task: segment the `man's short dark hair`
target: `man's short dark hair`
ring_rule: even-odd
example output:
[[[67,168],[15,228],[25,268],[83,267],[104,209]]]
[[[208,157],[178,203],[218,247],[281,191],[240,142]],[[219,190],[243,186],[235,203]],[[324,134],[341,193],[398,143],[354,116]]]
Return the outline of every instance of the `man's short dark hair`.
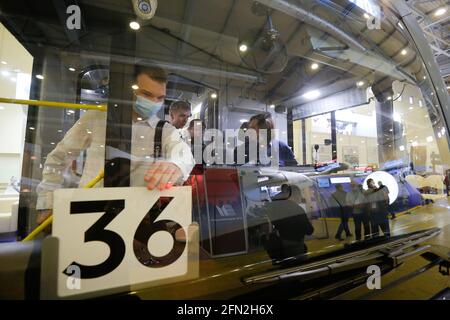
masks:
[[[191,105],[189,102],[181,100],[177,101],[175,101],[170,105],[169,112],[177,111],[182,110],[187,111],[191,111]]]
[[[250,122],[256,121],[256,124],[259,129],[274,129],[274,125],[273,120],[270,113],[266,113],[262,114],[258,114],[254,116],[251,117],[249,122],[252,123]]]
[[[160,83],[167,83],[168,79],[168,77],[166,71],[160,67],[159,67],[155,65],[148,65],[146,66],[136,66],[135,69],[135,77],[136,79],[139,75],[144,74],[146,75],[153,80]]]

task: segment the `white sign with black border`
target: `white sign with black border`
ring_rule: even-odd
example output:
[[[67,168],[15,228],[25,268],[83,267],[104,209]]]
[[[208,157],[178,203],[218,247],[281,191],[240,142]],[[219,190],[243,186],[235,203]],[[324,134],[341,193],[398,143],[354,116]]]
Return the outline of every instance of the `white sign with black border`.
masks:
[[[58,298],[68,298],[80,296],[90,297],[123,292],[136,289],[198,277],[193,271],[198,270],[198,258],[188,252],[198,252],[193,246],[198,246],[198,241],[192,238],[192,204],[191,187],[177,187],[162,191],[150,191],[145,188],[127,188],[61,189],[54,192],[54,216],[52,236],[57,240],[57,271],[55,292]]]

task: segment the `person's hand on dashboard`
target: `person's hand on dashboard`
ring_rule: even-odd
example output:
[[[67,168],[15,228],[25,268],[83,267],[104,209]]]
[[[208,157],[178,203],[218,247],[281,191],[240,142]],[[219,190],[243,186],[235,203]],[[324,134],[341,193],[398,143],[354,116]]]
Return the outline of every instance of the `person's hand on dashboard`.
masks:
[[[160,190],[169,189],[183,176],[182,172],[178,166],[173,163],[169,162],[157,162],[152,164],[150,168],[145,173],[144,179],[147,183],[147,189],[152,190],[157,188]]]

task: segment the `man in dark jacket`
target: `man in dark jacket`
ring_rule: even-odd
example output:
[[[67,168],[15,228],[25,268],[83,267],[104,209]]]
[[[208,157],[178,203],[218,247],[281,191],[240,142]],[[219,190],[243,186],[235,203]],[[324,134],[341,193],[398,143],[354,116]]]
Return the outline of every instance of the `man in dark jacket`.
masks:
[[[372,234],[372,236],[379,236],[379,228],[383,232],[385,236],[390,237],[390,228],[389,224],[387,207],[389,202],[388,198],[386,198],[386,192],[378,188],[373,180],[374,179],[368,179],[367,183],[369,188],[366,193],[370,215]]]
[[[346,198],[347,194],[341,184],[336,184],[336,190],[331,196],[330,200],[330,204],[333,208],[337,208],[339,212],[341,221],[336,234],[334,237],[340,241],[343,240],[341,237],[342,232],[345,231],[347,238],[352,236],[351,232],[350,232],[348,224],[349,218],[349,209],[347,205]]]
[[[307,216],[304,210],[300,205],[301,198],[301,192],[299,188],[295,186],[290,186],[290,190],[286,193],[284,199],[279,195],[276,200],[269,202],[265,205],[266,212],[275,232],[278,232],[282,245],[281,252],[278,252],[278,257],[283,259],[291,257],[297,257],[306,253],[306,247],[304,241],[305,235],[313,235],[314,229]],[[268,254],[272,256],[272,252]]]
[[[367,204],[366,197],[363,190],[362,186],[355,181],[351,181],[351,191],[347,194],[346,198],[346,202],[353,218],[355,230],[355,240],[361,240],[361,225],[363,225],[364,231],[364,238],[366,239],[370,237],[370,221]]]
[[[245,148],[243,154],[245,154],[244,163],[264,164],[260,156],[259,148],[263,152],[267,152],[267,157],[271,157],[274,146],[277,143],[279,159],[279,166],[297,166],[298,164],[290,147],[285,143],[274,138],[273,134],[274,124],[270,114],[259,114],[252,117],[251,118],[248,125],[248,129],[254,130],[258,149],[256,153],[256,159],[251,159],[251,154],[249,146],[250,143],[254,143],[256,141],[250,141],[246,138],[244,143],[236,148],[234,153],[235,155],[235,164],[243,164],[238,157],[238,148]],[[260,140],[260,130],[264,130],[267,134],[265,141],[269,141],[265,147],[265,142]]]

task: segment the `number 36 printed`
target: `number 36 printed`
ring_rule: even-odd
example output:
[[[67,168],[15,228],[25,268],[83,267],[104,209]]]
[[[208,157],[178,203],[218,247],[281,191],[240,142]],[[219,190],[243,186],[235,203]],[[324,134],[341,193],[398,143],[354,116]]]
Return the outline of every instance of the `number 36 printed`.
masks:
[[[182,254],[186,246],[185,242],[177,241],[175,235],[176,231],[178,236],[186,240],[186,235],[184,230],[179,223],[171,220],[162,220],[156,221],[167,206],[173,199],[173,197],[160,197],[146,214],[138,226],[134,234],[133,245],[134,254],[137,260],[143,265],[149,268],[159,268],[167,266],[175,262]],[[125,199],[117,200],[87,201],[78,201],[70,203],[70,214],[74,215],[104,212],[102,216],[90,227],[84,232],[84,242],[100,241],[106,244],[110,250],[109,256],[102,263],[95,265],[84,265],[75,261],[70,264],[70,266],[79,266],[81,279],[92,279],[104,276],[117,268],[121,263],[125,256],[126,246],[122,237],[117,233],[113,231],[105,229],[113,220],[121,214],[125,207]],[[160,231],[167,232],[173,237],[173,245],[169,253],[163,256],[155,256],[148,250],[148,243],[151,236]],[[68,270],[68,265],[63,273],[67,275],[71,274]]]

